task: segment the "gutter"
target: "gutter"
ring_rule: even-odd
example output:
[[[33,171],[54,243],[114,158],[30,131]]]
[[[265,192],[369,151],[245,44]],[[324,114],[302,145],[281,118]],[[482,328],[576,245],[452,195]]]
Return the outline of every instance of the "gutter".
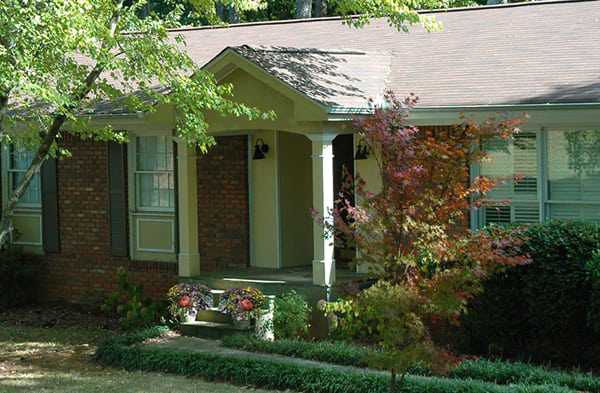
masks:
[[[443,106],[418,106],[413,109],[411,113],[422,114],[437,112],[454,112],[461,113],[465,112],[514,111],[569,109],[600,109],[600,102],[591,102],[587,103],[557,103],[535,104],[500,104]],[[374,114],[374,108],[370,107],[352,107],[330,106],[326,108],[328,119],[333,121],[338,120],[349,120],[348,116],[364,116]]]

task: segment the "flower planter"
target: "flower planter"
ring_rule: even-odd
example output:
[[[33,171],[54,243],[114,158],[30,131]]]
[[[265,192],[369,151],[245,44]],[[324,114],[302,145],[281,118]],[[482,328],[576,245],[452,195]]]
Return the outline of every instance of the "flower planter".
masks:
[[[233,323],[233,325],[236,329],[243,330],[249,330],[250,328],[250,318],[248,313],[238,314],[231,313]]]

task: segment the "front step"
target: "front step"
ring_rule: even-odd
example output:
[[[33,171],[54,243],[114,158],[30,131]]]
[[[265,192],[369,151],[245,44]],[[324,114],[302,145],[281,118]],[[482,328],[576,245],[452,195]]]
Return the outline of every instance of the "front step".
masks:
[[[185,336],[190,336],[213,339],[218,339],[224,336],[241,333],[246,334],[252,333],[255,329],[242,329],[235,327],[231,315],[220,312],[217,307],[220,297],[225,290],[215,289],[211,291],[213,298],[214,307],[207,310],[202,310],[197,313],[194,321],[190,321],[180,324],[179,329],[180,333]],[[271,295],[265,295],[265,299],[271,311],[275,296]]]
[[[219,339],[225,336],[236,334],[250,334],[252,330],[242,330],[235,327],[231,324],[219,323],[204,321],[193,321],[184,323],[179,326],[179,331],[182,336],[190,336],[211,339]]]

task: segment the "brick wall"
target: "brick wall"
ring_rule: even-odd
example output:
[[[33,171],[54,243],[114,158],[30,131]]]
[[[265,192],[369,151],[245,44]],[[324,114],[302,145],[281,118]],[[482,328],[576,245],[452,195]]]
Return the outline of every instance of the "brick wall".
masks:
[[[249,265],[249,229],[247,136],[242,136],[217,137],[217,145],[209,149],[207,154],[198,153],[199,157],[197,162],[198,180],[198,201],[199,245],[202,271],[220,270],[228,268],[245,267]]]
[[[60,141],[61,146],[70,150],[73,156],[59,161],[57,170],[60,242],[60,253],[28,258],[36,260],[41,264],[42,269],[39,282],[42,295],[46,300],[53,301],[58,300],[79,301],[93,293],[109,294],[116,289],[117,278],[116,273],[117,268],[122,265],[126,267],[131,281],[135,284],[143,283],[146,294],[156,298],[162,298],[169,287],[177,281],[177,263],[131,261],[127,258],[110,256],[107,152],[106,143],[68,137]]]

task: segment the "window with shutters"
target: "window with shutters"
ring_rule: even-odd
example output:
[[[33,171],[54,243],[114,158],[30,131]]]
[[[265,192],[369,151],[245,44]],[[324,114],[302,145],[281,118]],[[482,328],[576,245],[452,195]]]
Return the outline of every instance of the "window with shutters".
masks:
[[[507,180],[486,196],[490,202],[490,206],[485,207],[478,216],[477,226],[481,227],[489,224],[541,222],[550,219],[600,222],[600,131],[547,131],[543,130],[535,133],[520,133],[512,141],[500,140],[491,141],[486,147],[492,159],[479,165],[479,174],[492,178],[504,176]],[[523,179],[516,179],[517,175],[521,175]]]
[[[129,200],[130,236],[130,252],[133,259],[141,260],[176,261],[175,248],[176,235],[175,226],[175,171],[173,142],[170,136],[135,136],[128,148],[129,182],[129,191],[132,196]]]
[[[12,223],[13,229],[13,243],[26,246],[26,252],[42,253],[42,222],[41,201],[42,197],[40,175],[38,172],[34,177],[17,204],[13,217]],[[11,145],[5,145],[2,150],[2,166],[3,170],[2,177],[3,202],[6,203],[10,197],[13,191],[21,182],[26,171],[33,158],[34,153],[28,151],[24,148]]]

